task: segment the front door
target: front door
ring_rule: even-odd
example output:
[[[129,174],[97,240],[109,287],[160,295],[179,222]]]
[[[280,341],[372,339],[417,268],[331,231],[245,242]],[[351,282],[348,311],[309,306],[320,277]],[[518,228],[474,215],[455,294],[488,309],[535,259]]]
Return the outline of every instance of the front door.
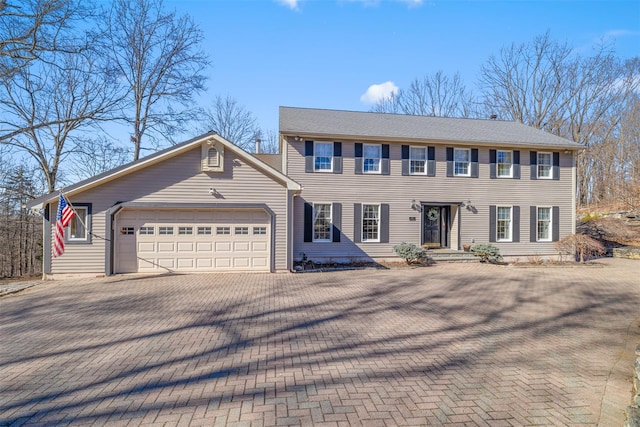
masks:
[[[448,247],[449,211],[449,206],[437,206],[423,205],[423,246],[435,248]]]

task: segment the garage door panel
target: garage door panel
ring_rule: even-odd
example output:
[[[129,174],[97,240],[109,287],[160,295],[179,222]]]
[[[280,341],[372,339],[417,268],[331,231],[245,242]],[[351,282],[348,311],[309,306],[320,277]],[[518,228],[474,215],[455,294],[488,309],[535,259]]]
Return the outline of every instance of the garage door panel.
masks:
[[[179,253],[184,252],[193,252],[194,250],[194,246],[193,242],[178,242],[177,245],[177,250]]]
[[[234,210],[161,210],[125,209],[116,216],[114,227],[117,231],[124,227],[129,227],[135,230],[134,235],[116,235],[115,248],[115,272],[136,272],[184,271],[251,270],[268,271],[271,264],[270,260],[271,246],[269,216],[263,211]]]

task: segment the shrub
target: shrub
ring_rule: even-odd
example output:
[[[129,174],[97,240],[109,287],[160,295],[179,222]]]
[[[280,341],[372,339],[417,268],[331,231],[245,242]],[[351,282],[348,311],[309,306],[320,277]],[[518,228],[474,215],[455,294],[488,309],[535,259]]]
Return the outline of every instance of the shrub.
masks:
[[[576,258],[583,264],[585,260],[607,253],[602,243],[584,234],[572,234],[556,242],[555,247],[561,257],[566,254],[575,254]]]
[[[407,264],[419,263],[422,259],[426,258],[427,250],[412,243],[402,242],[399,244],[394,246],[393,249],[397,255],[405,260]]]
[[[490,244],[479,244],[472,247],[471,250],[476,256],[481,258],[481,262],[487,262],[496,263],[504,261],[501,255],[500,256],[499,248]]]

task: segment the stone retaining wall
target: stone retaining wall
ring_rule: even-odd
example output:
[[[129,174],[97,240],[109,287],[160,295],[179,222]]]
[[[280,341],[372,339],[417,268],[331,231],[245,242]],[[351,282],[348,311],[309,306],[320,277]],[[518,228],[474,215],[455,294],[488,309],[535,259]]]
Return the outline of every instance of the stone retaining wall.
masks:
[[[626,246],[628,247],[613,248],[613,256],[619,258],[636,259],[640,259],[640,247]]]
[[[627,419],[625,423],[625,427],[640,427],[640,345],[638,345],[635,352],[636,356],[634,367],[633,385],[634,395],[632,405],[627,408],[626,413]]]

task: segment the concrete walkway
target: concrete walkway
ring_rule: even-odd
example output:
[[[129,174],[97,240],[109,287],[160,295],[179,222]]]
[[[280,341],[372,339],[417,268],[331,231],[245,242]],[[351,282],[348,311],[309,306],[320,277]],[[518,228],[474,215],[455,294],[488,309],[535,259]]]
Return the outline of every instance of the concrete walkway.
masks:
[[[107,278],[46,282],[0,299],[0,425],[222,425],[245,426],[288,425],[344,426],[439,425],[585,425],[622,426],[625,406],[630,405],[634,347],[640,342],[640,261],[605,259],[601,268],[522,268],[472,264],[439,265],[426,268],[381,271],[373,270],[304,274],[229,274],[149,276],[118,276]]]

